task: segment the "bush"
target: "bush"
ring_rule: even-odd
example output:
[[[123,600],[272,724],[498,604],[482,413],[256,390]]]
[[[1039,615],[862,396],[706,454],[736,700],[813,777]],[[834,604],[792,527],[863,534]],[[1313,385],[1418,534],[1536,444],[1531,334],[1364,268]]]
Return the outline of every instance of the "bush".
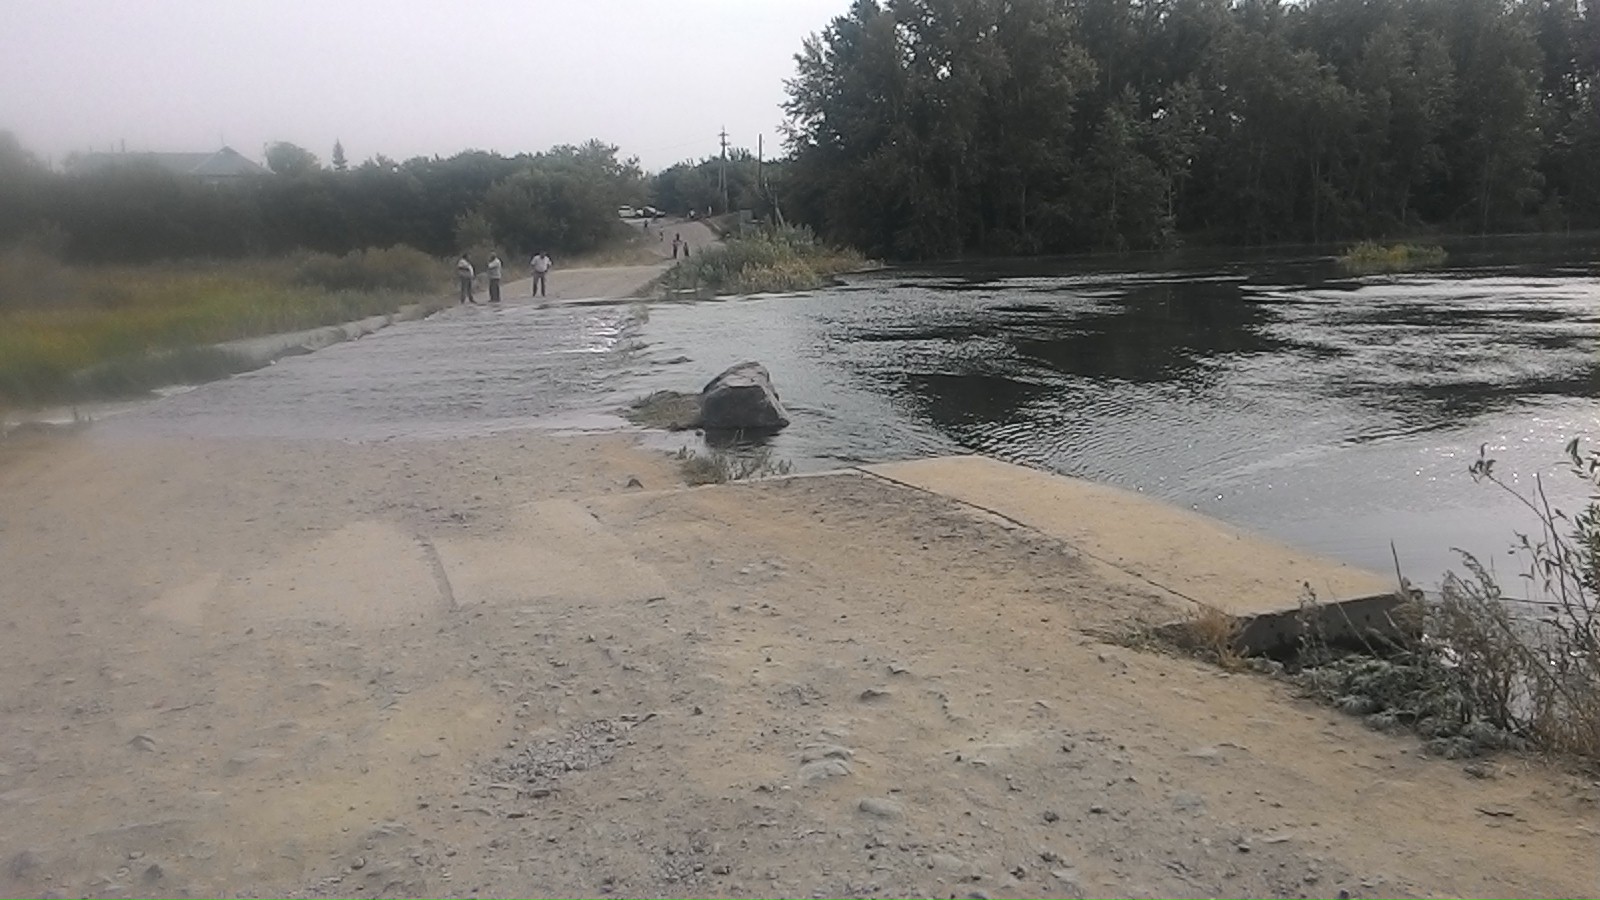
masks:
[[[765,230],[754,236],[732,239],[704,251],[697,257],[680,262],[662,280],[668,290],[690,290],[714,293],[751,293],[815,289],[827,283],[833,275],[862,268],[867,262],[859,253],[819,244],[809,228],[782,227]]]
[[[294,279],[296,283],[336,291],[382,291],[419,292],[441,290],[446,278],[445,268],[422,251],[402,245],[392,247],[352,251],[341,256],[317,253],[308,255],[298,266]]]

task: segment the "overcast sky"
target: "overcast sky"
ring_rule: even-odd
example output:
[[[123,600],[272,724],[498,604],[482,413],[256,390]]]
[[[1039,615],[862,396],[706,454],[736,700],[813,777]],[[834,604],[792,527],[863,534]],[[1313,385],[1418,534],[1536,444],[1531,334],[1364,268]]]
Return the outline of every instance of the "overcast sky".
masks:
[[[332,0],[0,0],[0,130],[12,130],[27,149],[57,162],[68,152],[94,150],[212,150],[224,143],[259,161],[266,141],[301,144],[327,162],[337,138],[353,164],[379,153],[398,159],[479,149],[509,154],[601,137],[654,171],[683,159],[713,155],[724,125],[732,145],[753,148],[764,133],[768,156],[779,150],[783,79],[791,77],[802,40],[848,8],[847,0]]]

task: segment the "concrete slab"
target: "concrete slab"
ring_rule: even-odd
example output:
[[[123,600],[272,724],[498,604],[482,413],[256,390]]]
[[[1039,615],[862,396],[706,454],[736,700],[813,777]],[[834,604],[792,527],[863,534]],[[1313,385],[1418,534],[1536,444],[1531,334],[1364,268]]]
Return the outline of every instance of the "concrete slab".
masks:
[[[461,606],[496,603],[536,604],[543,599],[602,602],[647,600],[667,595],[666,582],[652,569],[637,560],[628,547],[579,504],[563,499],[533,503],[517,511],[510,527],[495,538],[438,538],[435,544],[454,604]]]
[[[961,456],[866,466],[867,473],[955,499],[1053,536],[1086,555],[1184,599],[1222,611],[1241,620],[1247,645],[1257,649],[1291,640],[1299,635],[1302,600],[1309,596],[1325,607],[1324,624],[1331,638],[1369,629],[1388,630],[1387,613],[1398,605],[1393,578],[1309,554],[1207,517],[1117,488],[977,456]]]

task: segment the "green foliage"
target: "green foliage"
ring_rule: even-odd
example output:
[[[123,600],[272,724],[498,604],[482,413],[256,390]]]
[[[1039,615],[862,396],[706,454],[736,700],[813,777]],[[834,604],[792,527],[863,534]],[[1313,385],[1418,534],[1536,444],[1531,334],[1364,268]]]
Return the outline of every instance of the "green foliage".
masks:
[[[1385,246],[1372,241],[1363,241],[1349,248],[1338,260],[1343,268],[1357,274],[1389,273],[1409,271],[1419,268],[1441,265],[1447,258],[1447,252],[1441,247],[1399,243]]]
[[[1172,0],[1138,3],[1097,0],[859,0],[802,47],[786,105],[789,154],[779,196],[789,218],[814,225],[823,237],[896,258],[1173,246],[1184,234],[1234,242],[1319,241],[1444,229],[1480,231],[1600,226],[1600,54],[1600,4],[1550,0],[1313,0],[1297,3]]]
[[[267,166],[271,171],[279,175],[293,177],[309,174],[319,169],[319,159],[310,151],[288,142],[277,142],[268,146],[265,153]]]
[[[469,246],[495,246],[521,254],[539,248],[566,255],[593,251],[613,239],[617,200],[644,194],[642,175],[633,160],[617,160],[616,148],[596,141],[511,157],[471,150],[447,159],[418,157],[401,163],[379,155],[344,171],[317,167],[314,155],[292,145],[274,145],[268,159],[282,175],[211,184],[134,161],[75,174],[55,174],[30,157],[10,136],[0,131],[0,247],[52,226],[64,235],[63,252],[74,261],[136,263],[176,259],[269,256],[304,250],[341,254],[369,247],[410,246],[439,257],[461,252],[460,237],[470,237]],[[457,228],[470,222],[470,236]]]
[[[815,289],[827,283],[833,275],[862,269],[868,263],[860,253],[829,247],[817,241],[808,228],[767,228],[753,235],[729,239],[677,264],[663,279],[663,286],[670,291],[690,290],[720,294],[741,294]]]
[[[317,287],[332,291],[392,291],[418,293],[441,289],[446,283],[447,270],[436,260],[413,248],[398,246],[389,248],[358,250],[339,256],[328,254],[308,254],[300,264],[294,280],[299,284]]]

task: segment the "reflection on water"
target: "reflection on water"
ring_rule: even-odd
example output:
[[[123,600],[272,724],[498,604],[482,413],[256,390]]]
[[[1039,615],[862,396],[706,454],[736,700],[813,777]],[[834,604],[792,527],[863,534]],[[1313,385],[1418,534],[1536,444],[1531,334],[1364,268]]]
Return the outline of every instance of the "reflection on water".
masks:
[[[806,471],[855,462],[973,451],[1129,487],[1379,571],[1391,570],[1391,539],[1413,579],[1430,584],[1452,563],[1451,546],[1493,556],[1524,521],[1514,503],[1470,482],[1465,468],[1486,443],[1506,473],[1550,473],[1559,497],[1576,502],[1576,483],[1560,473],[1560,447],[1572,437],[1600,438],[1600,281],[1592,270],[1593,247],[1569,242],[1510,248],[1489,244],[1452,249],[1452,268],[1427,274],[1354,279],[1339,274],[1326,256],[1165,259],[1131,266],[1127,258],[885,273],[814,294],[685,304],[460,309],[152,404],[117,426],[229,434],[377,439],[619,424],[597,416],[655,389],[695,390],[722,368],[748,358],[766,363],[793,417],[792,427],[771,440],[775,455]],[[670,450],[696,438],[673,434],[655,441]]]
[[[1391,539],[1412,579],[1431,584],[1454,561],[1451,546],[1492,556],[1510,541],[1517,507],[1465,475],[1481,444],[1488,444],[1505,472],[1552,474],[1549,484],[1570,504],[1581,496],[1560,468],[1560,449],[1572,436],[1600,437],[1600,282],[1584,267],[1557,262],[1513,267],[1489,259],[1441,273],[1353,279],[1340,275],[1326,257],[1292,260],[1197,264],[1144,272],[1019,270],[900,272],[852,280],[848,287],[816,294],[656,309],[645,334],[650,356],[689,356],[693,373],[650,371],[628,383],[627,393],[693,385],[701,376],[746,356],[766,362],[796,422],[773,441],[776,454],[809,469],[849,461],[975,451],[1143,491],[1380,571],[1392,571]]]

